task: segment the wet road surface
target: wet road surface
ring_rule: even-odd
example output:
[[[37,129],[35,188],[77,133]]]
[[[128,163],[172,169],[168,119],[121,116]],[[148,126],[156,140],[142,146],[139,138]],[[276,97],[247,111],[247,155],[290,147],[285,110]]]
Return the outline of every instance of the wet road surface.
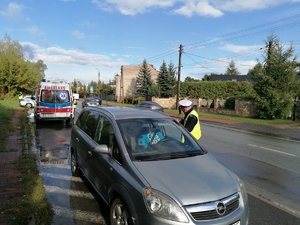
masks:
[[[38,155],[39,169],[41,175],[44,179],[44,184],[48,198],[53,207],[55,214],[52,225],[64,225],[68,224],[85,225],[91,225],[95,224],[106,225],[110,225],[109,218],[109,209],[101,199],[95,192],[91,186],[84,178],[76,178],[71,175],[69,150],[70,134],[71,128],[59,121],[55,122],[52,121],[36,125],[36,137],[35,141],[36,145],[33,149]],[[241,178],[247,182],[254,183],[264,179],[263,177],[271,178],[265,182],[270,185],[275,185],[269,180],[273,177],[269,175],[270,171],[264,167],[268,166],[263,162],[255,160],[257,164],[253,167],[253,163],[251,158],[235,154],[229,151],[227,152],[223,151],[212,153],[222,162],[238,174]],[[251,195],[249,195],[250,217],[250,225],[259,224],[284,224],[292,225],[300,224],[300,219]],[[286,176],[286,172],[280,168],[276,168],[276,174],[290,182],[290,190],[282,189],[283,193],[292,193],[297,186],[297,177]],[[259,190],[255,190],[259,196]],[[268,187],[264,186],[267,189],[273,186]],[[252,180],[248,181],[251,176]],[[256,175],[260,173],[260,177]],[[264,174],[259,172],[264,171]],[[209,143],[208,147],[211,148]]]
[[[68,126],[60,121],[42,122],[36,126],[36,142],[35,150],[38,156],[39,169],[40,173],[44,180],[44,185],[47,195],[47,197],[52,205],[55,214],[52,225],[59,225],[66,224],[91,225],[96,224],[105,225],[109,224],[109,218],[105,218],[101,215],[108,215],[109,213],[108,208],[94,192],[92,188],[84,178],[72,177],[71,173],[69,148],[71,127]]]

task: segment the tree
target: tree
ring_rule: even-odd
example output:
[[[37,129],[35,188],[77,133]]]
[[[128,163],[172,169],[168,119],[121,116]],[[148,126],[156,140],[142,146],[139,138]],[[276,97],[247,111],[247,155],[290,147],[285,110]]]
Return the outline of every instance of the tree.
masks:
[[[211,81],[212,77],[211,79],[211,75],[208,75],[206,73],[202,79],[202,81]]]
[[[184,81],[185,82],[195,82],[200,80],[197,80],[189,76],[187,76]]]
[[[264,69],[264,73],[253,74],[252,78],[254,82],[253,87],[256,94],[255,101],[259,117],[264,119],[285,118],[293,107],[293,100],[296,94],[293,88],[293,83],[295,83],[297,62],[295,56],[293,56],[294,50],[292,45],[287,48],[280,43],[279,39],[272,35],[270,35],[266,41],[266,45]]]
[[[114,89],[110,84],[106,84],[102,83],[102,89],[101,94],[108,95],[110,95],[114,93]]]
[[[175,96],[177,93],[176,86],[177,88],[177,82],[176,71],[173,63],[171,61],[168,66],[169,81],[170,85],[172,88],[172,90],[170,94],[170,98],[172,96]]]
[[[35,67],[39,70],[43,78],[45,77],[45,71],[48,69],[46,64],[44,64],[42,60],[39,60],[35,63],[33,63]]]
[[[228,75],[240,75],[240,73],[237,68],[236,69],[235,63],[232,59],[231,62],[229,64],[229,66],[228,66],[225,74]]]
[[[143,63],[137,76],[136,83],[136,93],[141,97],[145,97],[143,98],[147,99],[152,96],[150,96],[150,91],[153,81],[152,83],[151,77],[151,73],[146,60],[144,59]]]
[[[252,69],[249,69],[247,75],[253,75],[251,76],[263,75],[265,72],[265,70],[262,64],[263,63],[258,62]]]
[[[44,69],[48,67],[40,60],[36,63],[25,60],[22,50],[22,46],[16,41],[12,41],[8,35],[5,35],[4,39],[0,43],[0,95],[7,97],[13,97],[22,92],[26,93],[31,94],[35,91],[36,87],[43,77],[41,69],[42,67]]]
[[[175,68],[171,65],[170,64],[168,69],[164,60],[161,66],[160,65],[160,70],[157,79],[157,83],[159,92],[159,96],[163,98],[171,97],[173,95],[174,83],[173,79],[174,79],[174,70],[171,68]],[[172,76],[173,74],[173,77]]]

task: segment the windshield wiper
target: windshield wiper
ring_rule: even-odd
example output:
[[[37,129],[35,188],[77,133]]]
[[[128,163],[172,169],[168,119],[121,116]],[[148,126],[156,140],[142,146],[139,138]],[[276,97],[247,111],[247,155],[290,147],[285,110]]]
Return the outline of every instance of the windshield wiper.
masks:
[[[183,158],[195,156],[200,154],[198,153],[171,153],[173,154],[164,155],[156,157],[156,160],[167,160],[172,159]]]
[[[167,160],[181,158],[191,157],[199,155],[202,155],[199,153],[192,152],[194,153],[174,153],[161,155],[153,157],[144,157],[138,160],[139,161],[150,161]]]

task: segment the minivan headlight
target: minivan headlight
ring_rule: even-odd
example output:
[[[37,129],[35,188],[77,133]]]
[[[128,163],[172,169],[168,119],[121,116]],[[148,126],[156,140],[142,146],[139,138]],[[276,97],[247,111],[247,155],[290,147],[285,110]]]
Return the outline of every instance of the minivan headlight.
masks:
[[[248,199],[248,195],[244,184],[240,178],[238,176],[237,178],[239,183],[241,194],[242,197],[245,204],[247,203]]]
[[[165,194],[154,189],[148,188],[144,188],[143,192],[143,196],[146,207],[149,213],[166,219],[179,222],[183,222],[187,223],[189,221],[187,217],[177,203],[171,198]]]

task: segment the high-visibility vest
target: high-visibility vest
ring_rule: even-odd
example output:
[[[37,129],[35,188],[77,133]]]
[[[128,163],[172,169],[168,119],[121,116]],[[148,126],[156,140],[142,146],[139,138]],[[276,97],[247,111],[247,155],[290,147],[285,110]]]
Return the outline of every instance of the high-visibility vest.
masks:
[[[185,119],[184,122],[184,127],[190,115],[192,115],[196,116],[197,120],[197,124],[196,124],[191,132],[190,132],[197,140],[200,139],[201,135],[202,135],[201,131],[200,122],[198,117],[198,113],[194,110],[192,110]]]
[[[77,104],[77,100],[75,99],[73,102],[73,108],[76,108]]]

